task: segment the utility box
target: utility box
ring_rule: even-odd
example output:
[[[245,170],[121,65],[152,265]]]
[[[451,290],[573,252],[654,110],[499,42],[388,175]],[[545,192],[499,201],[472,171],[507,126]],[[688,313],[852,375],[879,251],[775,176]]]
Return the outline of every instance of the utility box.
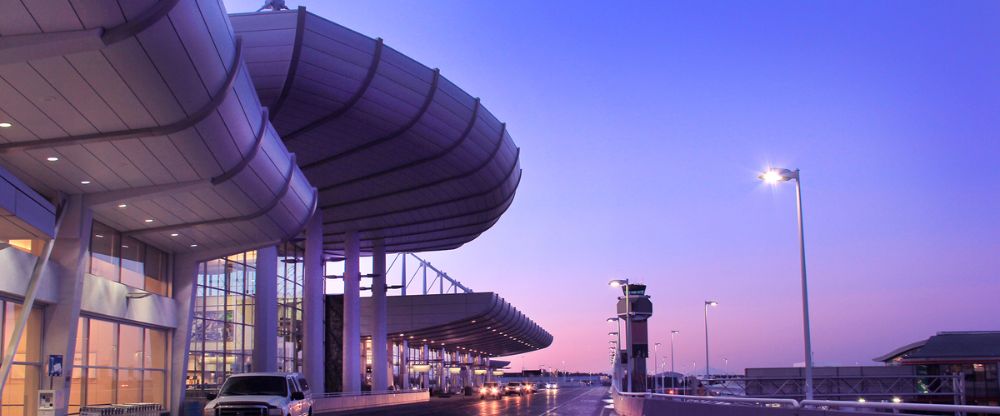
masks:
[[[38,407],[37,416],[55,416],[55,390],[38,390]]]

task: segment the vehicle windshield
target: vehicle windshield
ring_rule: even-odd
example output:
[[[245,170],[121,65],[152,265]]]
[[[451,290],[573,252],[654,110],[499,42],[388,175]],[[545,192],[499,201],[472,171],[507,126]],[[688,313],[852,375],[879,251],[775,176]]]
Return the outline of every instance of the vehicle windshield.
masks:
[[[488,387],[496,387],[497,385],[497,383],[493,382],[492,382],[485,383],[485,386]]]
[[[252,395],[279,396],[283,397],[287,396],[287,385],[284,377],[276,376],[248,376],[246,377],[233,377],[227,380],[220,391],[220,396],[241,396]]]
[[[508,383],[508,386],[520,386],[520,383],[515,382],[512,382]]]

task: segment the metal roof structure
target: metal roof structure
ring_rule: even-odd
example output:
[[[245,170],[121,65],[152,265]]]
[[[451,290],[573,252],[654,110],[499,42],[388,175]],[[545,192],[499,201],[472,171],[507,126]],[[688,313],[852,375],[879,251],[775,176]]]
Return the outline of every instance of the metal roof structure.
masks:
[[[0,19],[0,121],[12,124],[0,130],[0,163],[53,201],[59,194],[84,194],[95,218],[133,236],[170,251],[234,247],[285,240],[298,234],[316,207],[316,192],[270,123],[244,64],[245,49],[230,29],[229,17],[217,1],[97,1],[75,8],[69,1],[25,2],[6,7]]]
[[[504,126],[475,99],[440,74],[375,40],[299,9],[294,11],[228,15],[217,1],[176,0],[123,2],[98,0],[79,8],[66,1],[15,3],[0,18],[0,121],[12,123],[0,131],[0,163],[51,201],[63,194],[85,194],[97,220],[169,251],[261,245],[294,237],[317,209],[323,213],[325,250],[335,256],[343,252],[345,232],[358,231],[365,253],[381,238],[389,252],[444,250],[460,247],[491,227],[510,206],[521,175],[517,150]]]
[[[964,331],[962,332],[941,332],[925,340],[909,344],[872,360],[885,362],[896,360],[903,364],[915,364],[939,362],[974,361],[980,360],[993,361],[1000,360],[1000,331]]]
[[[234,29],[247,45],[247,65],[262,103],[270,108],[270,118],[289,150],[299,155],[298,162],[312,184],[319,188],[319,209],[323,212],[326,251],[343,251],[343,233],[350,230],[361,232],[362,251],[369,251],[375,239],[383,239],[388,252],[443,250],[459,247],[492,226],[512,202],[521,174],[517,148],[504,127],[480,102],[450,82],[447,78],[384,44],[381,39],[373,39],[300,9],[291,11],[231,15]]]
[[[388,334],[390,339],[397,340],[407,339],[411,345],[428,345],[433,348],[445,346],[449,349],[455,349],[492,356],[507,356],[541,349],[550,345],[554,337],[494,292],[396,296],[387,298]],[[361,329],[372,328],[374,302],[372,297],[361,298]],[[371,335],[363,330],[361,335]]]

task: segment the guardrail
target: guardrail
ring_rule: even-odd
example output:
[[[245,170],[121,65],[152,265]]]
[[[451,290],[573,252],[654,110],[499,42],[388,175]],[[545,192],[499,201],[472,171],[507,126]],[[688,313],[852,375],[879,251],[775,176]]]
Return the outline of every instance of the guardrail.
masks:
[[[427,389],[414,390],[384,391],[375,392],[367,391],[346,393],[340,392],[317,394],[313,395],[314,402],[313,409],[314,413],[332,412],[397,405],[402,404],[424,402],[429,400],[430,396]]]
[[[963,415],[968,414],[991,414],[1000,415],[1000,406],[951,405],[943,404],[878,402],[815,400],[804,400],[745,397],[721,396],[700,396],[678,395],[655,393],[631,393],[621,392],[616,385],[612,385],[612,393],[619,396],[689,403],[728,405],[734,405],[764,408],[779,408],[816,411],[832,411],[855,412],[864,411],[880,413],[905,414],[918,414],[922,415],[933,414]]]
[[[394,395],[412,393],[428,392],[428,389],[414,389],[410,390],[397,390],[375,391],[345,392],[330,392],[319,394],[312,394],[313,399],[320,398],[352,397],[359,396]]]

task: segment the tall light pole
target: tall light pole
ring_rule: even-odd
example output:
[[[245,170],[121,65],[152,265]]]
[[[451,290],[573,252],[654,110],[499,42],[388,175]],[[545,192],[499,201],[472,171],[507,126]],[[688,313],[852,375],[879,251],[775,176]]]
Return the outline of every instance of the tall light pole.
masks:
[[[671,375],[671,388],[676,387],[674,380],[675,369],[674,365],[675,363],[674,340],[676,335],[679,334],[679,330],[671,330],[671,354],[670,352],[671,360]]]
[[[634,358],[631,350],[632,348],[632,329],[629,288],[629,279],[618,280],[611,280],[608,284],[612,287],[623,287],[624,289],[626,308],[626,326],[625,330],[626,340],[626,348],[627,365],[626,369],[627,373],[627,392],[632,392],[632,383],[634,363]]]
[[[714,307],[718,305],[718,302],[709,300],[704,301],[705,333],[705,347],[706,367],[706,371],[705,373],[706,379],[710,377],[709,354],[709,331],[707,313],[710,306]]]
[[[780,168],[770,168],[757,177],[767,183],[774,184],[794,179],[796,184],[796,197],[799,232],[802,300],[805,362],[805,395],[807,400],[813,400],[813,365],[811,343],[808,297],[804,235],[802,197],[800,174],[798,169],[792,170]]]
[[[655,343],[654,346],[654,389],[653,389],[655,393],[658,387],[658,377],[656,376],[656,372],[660,370],[659,369],[657,365],[658,347],[662,344],[660,343]]]

